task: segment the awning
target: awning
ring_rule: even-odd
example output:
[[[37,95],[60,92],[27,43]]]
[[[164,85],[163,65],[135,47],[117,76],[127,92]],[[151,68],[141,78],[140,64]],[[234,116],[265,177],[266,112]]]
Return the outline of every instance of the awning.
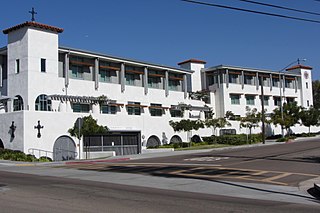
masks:
[[[7,96],[0,96],[0,102],[4,103],[5,102],[6,102],[11,99],[13,99]]]
[[[180,104],[182,105],[178,104],[180,105],[172,105],[170,109],[173,110],[180,110],[184,109],[191,110],[203,111],[207,112],[211,110],[210,107],[206,106],[207,105],[203,106],[194,106],[190,104],[189,105],[185,104]]]

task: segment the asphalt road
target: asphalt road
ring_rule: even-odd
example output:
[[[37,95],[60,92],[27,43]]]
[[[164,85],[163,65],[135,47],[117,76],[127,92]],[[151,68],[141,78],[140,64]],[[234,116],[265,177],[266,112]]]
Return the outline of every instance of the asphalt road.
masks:
[[[112,163],[108,162],[106,163],[102,162],[86,165],[87,164],[69,165],[69,167],[91,170],[131,173],[172,177],[181,177],[205,179],[213,180],[213,179],[243,182],[265,183],[270,184],[288,186],[298,186],[301,182],[319,177],[320,151],[320,138],[314,138],[307,141],[256,147],[235,149],[215,150],[210,152],[152,158],[132,160],[121,162]]]
[[[0,171],[0,208],[1,212],[53,212],[57,213],[62,212],[137,212],[141,213],[148,212],[225,212],[288,212],[306,212],[311,213],[320,211],[319,205],[307,205],[288,203],[237,198],[196,193],[183,192],[167,190],[106,183],[90,181],[25,174]]]

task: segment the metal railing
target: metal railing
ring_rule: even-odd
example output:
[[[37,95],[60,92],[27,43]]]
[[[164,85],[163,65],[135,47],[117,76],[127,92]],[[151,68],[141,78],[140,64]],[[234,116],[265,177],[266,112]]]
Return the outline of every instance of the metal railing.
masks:
[[[54,158],[55,161],[56,159],[57,154],[63,153],[61,152],[67,153],[67,158],[65,159],[61,159],[64,160],[74,160],[78,155],[79,154],[75,151],[68,150],[59,148],[55,148],[55,152],[53,152]],[[69,157],[69,153],[71,153],[71,157]],[[73,159],[72,155],[73,153],[74,157]]]
[[[69,157],[69,153],[71,153],[71,157],[73,153],[75,159],[78,155],[79,154],[75,151],[74,151],[58,148],[53,149],[55,150],[54,152],[52,151],[45,150],[34,148],[29,148],[28,150],[29,154],[33,154],[32,155],[38,154],[39,158],[42,157],[50,158],[54,161],[56,161],[56,158],[57,154],[63,153],[61,152],[67,153],[67,159],[65,160],[74,160],[70,158]]]

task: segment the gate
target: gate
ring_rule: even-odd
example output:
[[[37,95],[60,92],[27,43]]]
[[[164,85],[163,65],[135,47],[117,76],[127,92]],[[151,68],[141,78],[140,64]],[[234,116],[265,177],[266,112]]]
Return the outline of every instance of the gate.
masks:
[[[76,146],[74,142],[70,137],[66,136],[60,136],[56,141],[53,148],[53,159],[54,161],[73,160],[75,159],[77,153],[76,152]]]
[[[84,136],[84,144],[83,142],[84,147],[83,148],[84,152],[96,152],[113,151],[118,155],[126,155],[137,154],[141,153],[141,147],[140,132],[132,131],[111,131],[103,135]]]

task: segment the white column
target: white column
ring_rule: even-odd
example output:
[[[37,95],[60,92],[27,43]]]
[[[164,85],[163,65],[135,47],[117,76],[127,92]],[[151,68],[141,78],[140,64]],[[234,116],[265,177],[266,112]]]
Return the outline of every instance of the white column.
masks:
[[[229,85],[229,72],[227,68],[226,70],[225,79],[226,86],[228,89]]]
[[[167,69],[165,72],[165,96],[168,96],[169,94],[169,87],[168,89],[169,85],[169,74]]]
[[[272,91],[272,74],[270,74],[270,91]]]
[[[65,80],[65,87],[67,88],[69,84],[69,53],[66,53],[65,56],[65,64],[64,68]]]
[[[120,76],[121,90],[121,92],[124,92],[125,90],[125,64],[123,63],[121,63]]]
[[[188,95],[187,92],[187,76],[185,73],[183,76],[183,80],[184,90],[183,88],[184,94],[184,98],[186,99]]]
[[[99,58],[96,58],[95,61],[95,67],[94,71],[95,77],[95,89],[98,90],[99,86]]]
[[[242,85],[242,89],[244,89],[244,71],[242,69],[241,74],[241,79],[242,79],[241,83]]]
[[[58,111],[61,112],[66,112],[66,101],[64,104],[61,100],[59,103]]]
[[[100,105],[98,104],[92,104],[92,113],[95,114],[99,114],[100,112]]]
[[[256,90],[260,89],[259,88],[259,75],[257,71],[256,73]],[[262,81],[261,83],[263,83]]]
[[[144,82],[144,88],[145,96],[148,92],[148,69],[146,66],[144,69],[144,74],[143,78]]]

